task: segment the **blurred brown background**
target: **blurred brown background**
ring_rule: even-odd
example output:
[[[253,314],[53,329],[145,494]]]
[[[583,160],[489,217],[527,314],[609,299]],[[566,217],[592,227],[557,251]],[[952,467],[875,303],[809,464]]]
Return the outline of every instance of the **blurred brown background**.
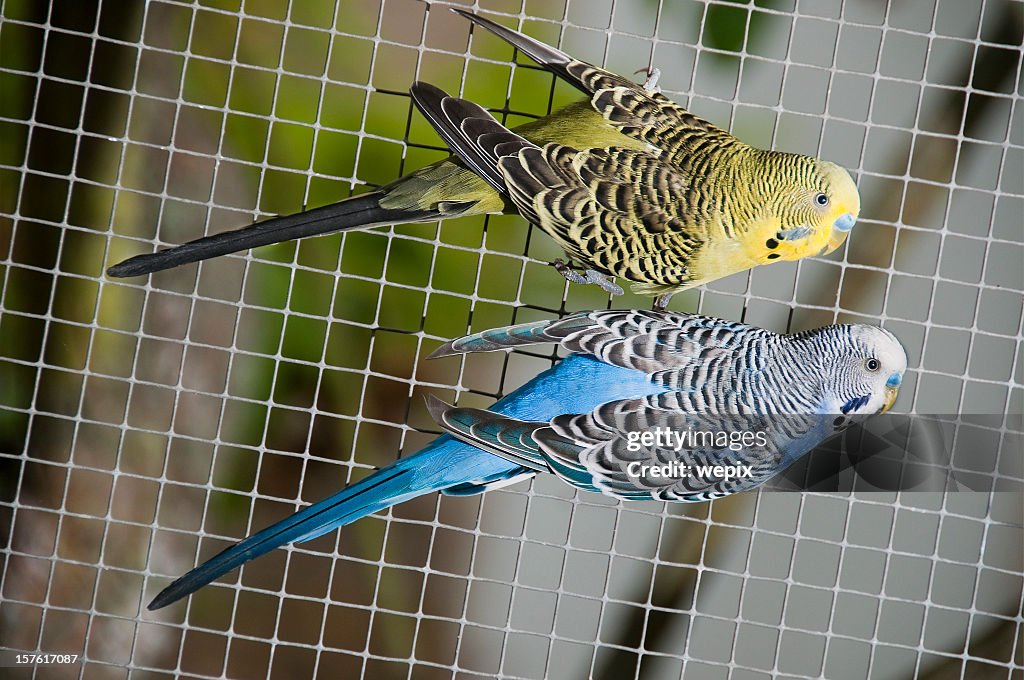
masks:
[[[421,362],[439,342],[472,330],[592,308],[650,305],[631,294],[611,301],[594,287],[568,287],[546,263],[561,253],[518,218],[499,217],[358,232],[290,243],[124,282],[104,278],[103,268],[129,255],[349,196],[445,156],[444,146],[412,106],[405,90],[417,77],[461,93],[517,124],[575,99],[575,91],[528,64],[512,69],[512,50],[437,4],[411,0],[131,2],[5,0],[0,27],[0,533],[0,647],[83,654],[79,666],[39,670],[39,677],[492,677],[664,677],[1021,678],[1021,497],[1005,493],[843,495],[747,494],[693,507],[615,503],[544,478],[476,498],[422,498],[302,546],[272,552],[173,608],[150,614],[143,607],[168,581],[229,544],[422,445],[436,428],[423,407],[423,392],[483,406],[551,364],[542,352]],[[1021,414],[1024,175],[1020,3],[1006,0],[755,2],[676,0],[492,0],[477,7],[583,58],[626,74],[653,62],[667,94],[754,144],[824,156],[853,170],[865,199],[861,221],[845,248],[827,258],[770,266],[675,297],[671,308],[732,318],[787,332],[845,320],[880,323],[900,336],[912,360],[897,411]],[[1007,419],[1000,436],[1019,443],[1019,420]]]

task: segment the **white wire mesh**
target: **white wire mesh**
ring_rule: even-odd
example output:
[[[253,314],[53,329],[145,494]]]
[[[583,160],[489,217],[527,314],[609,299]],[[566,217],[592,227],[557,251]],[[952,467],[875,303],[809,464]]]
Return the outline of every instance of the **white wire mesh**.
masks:
[[[103,278],[102,267],[131,254],[334,200],[446,155],[441,144],[411,106],[405,89],[419,77],[524,121],[576,97],[529,64],[511,67],[511,50],[437,4],[403,0],[334,2],[46,3],[8,0],[0,27],[0,187],[4,276],[0,336],[4,539],[0,647],[81,654],[68,675],[463,677],[1021,677],[1022,507],[1018,493],[746,494],[706,505],[618,504],[545,478],[473,499],[426,496],[307,544],[274,551],[169,610],[147,613],[143,607],[166,582],[227,545],[422,445],[436,428],[422,406],[422,392],[484,405],[550,365],[553,355],[537,352],[420,362],[438,342],[473,330],[610,304],[593,287],[569,287],[545,264],[560,253],[517,218],[466,219],[305,240],[125,282]],[[865,202],[849,246],[829,258],[765,267],[674,298],[672,308],[745,320],[781,332],[848,320],[880,323],[901,337],[912,362],[897,411],[1010,414],[999,435],[1020,444],[1024,179],[1020,3],[1006,1],[834,2],[494,2],[477,5],[574,54],[626,74],[653,61],[668,95],[756,144],[828,157],[855,171]],[[626,295],[614,306],[646,306],[650,301]]]

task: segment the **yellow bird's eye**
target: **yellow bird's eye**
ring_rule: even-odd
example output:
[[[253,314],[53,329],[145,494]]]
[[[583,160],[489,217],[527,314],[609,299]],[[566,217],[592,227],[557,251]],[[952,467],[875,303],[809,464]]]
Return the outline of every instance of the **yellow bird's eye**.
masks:
[[[822,193],[818,193],[814,198],[816,204],[821,207],[827,206],[829,202],[829,198],[826,194]]]

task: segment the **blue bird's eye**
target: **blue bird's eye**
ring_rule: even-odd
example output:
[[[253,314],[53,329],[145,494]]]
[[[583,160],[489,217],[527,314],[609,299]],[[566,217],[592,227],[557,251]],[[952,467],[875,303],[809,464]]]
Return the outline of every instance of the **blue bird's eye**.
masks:
[[[880,363],[877,359],[872,357],[867,360],[865,364],[868,371],[872,372],[876,372],[880,367]]]
[[[829,198],[826,194],[822,193],[818,193],[814,199],[817,204],[818,205],[823,207],[829,204]]]

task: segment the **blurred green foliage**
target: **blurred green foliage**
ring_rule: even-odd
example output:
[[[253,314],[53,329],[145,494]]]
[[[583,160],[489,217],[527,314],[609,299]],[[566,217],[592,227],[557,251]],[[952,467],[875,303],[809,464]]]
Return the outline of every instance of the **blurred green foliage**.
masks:
[[[770,32],[766,30],[770,25],[772,15],[750,10],[751,0],[730,0],[735,6],[727,4],[712,4],[707,7],[706,13],[703,46],[715,49],[737,53],[744,51],[755,52],[757,47]],[[755,6],[778,11],[792,8],[793,0],[757,0]]]

